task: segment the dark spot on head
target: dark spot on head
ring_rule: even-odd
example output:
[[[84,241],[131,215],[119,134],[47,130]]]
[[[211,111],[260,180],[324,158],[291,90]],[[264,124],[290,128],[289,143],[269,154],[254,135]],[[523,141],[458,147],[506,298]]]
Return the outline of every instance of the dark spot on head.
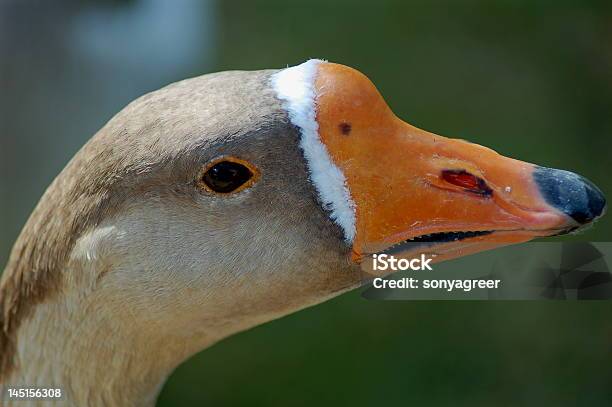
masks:
[[[350,123],[346,122],[343,122],[339,124],[339,128],[342,134],[345,135],[349,135],[352,129],[352,127]]]

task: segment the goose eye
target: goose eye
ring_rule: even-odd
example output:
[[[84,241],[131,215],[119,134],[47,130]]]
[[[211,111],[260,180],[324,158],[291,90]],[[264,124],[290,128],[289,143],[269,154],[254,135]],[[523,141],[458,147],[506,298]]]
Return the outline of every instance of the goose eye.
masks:
[[[242,190],[253,184],[257,174],[257,170],[250,164],[241,160],[232,158],[225,158],[221,160],[214,162],[206,167],[200,179],[200,183],[209,191],[226,194]]]

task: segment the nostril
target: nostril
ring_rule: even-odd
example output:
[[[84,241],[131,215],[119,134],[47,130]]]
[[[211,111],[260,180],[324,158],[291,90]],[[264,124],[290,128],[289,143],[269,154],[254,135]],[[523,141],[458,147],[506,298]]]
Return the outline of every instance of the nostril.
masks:
[[[443,170],[441,174],[442,179],[450,184],[460,187],[467,191],[486,197],[490,197],[493,192],[482,178],[476,176],[464,170]]]
[[[534,178],[542,195],[549,204],[572,218],[580,224],[585,224],[590,222],[601,216],[604,212],[606,207],[606,201],[604,196],[600,189],[587,179],[577,174],[567,171],[541,167],[536,167],[534,174]]]

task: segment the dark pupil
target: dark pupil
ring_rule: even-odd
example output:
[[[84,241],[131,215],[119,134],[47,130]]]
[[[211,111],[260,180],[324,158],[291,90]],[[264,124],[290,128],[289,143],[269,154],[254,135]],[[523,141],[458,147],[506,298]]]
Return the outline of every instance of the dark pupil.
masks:
[[[226,193],[233,191],[239,187],[251,178],[253,174],[248,168],[241,164],[228,161],[224,161],[216,164],[209,169],[203,176],[203,180],[208,187],[217,192]]]

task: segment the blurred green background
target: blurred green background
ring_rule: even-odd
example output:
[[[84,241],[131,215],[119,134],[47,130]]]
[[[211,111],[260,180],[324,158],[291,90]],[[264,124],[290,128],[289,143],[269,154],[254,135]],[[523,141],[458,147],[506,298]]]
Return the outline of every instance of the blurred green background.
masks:
[[[137,96],[183,78],[221,70],[284,67],[316,56],[356,67],[371,78],[397,114],[414,125],[444,135],[467,139],[490,147],[504,154],[543,165],[573,170],[590,178],[608,194],[612,195],[612,3],[608,1],[338,1],[124,1],[42,2],[4,0],[0,5],[0,263],[7,261],[10,247],[44,189],[80,146],[115,113]],[[160,395],[159,406],[207,405],[290,406],[334,405],[369,406],[387,405],[474,406],[612,406],[612,304],[608,302],[377,302],[363,300],[356,291],[228,339],[203,352],[179,367]],[[612,216],[606,217],[585,234],[570,239],[610,241]]]

